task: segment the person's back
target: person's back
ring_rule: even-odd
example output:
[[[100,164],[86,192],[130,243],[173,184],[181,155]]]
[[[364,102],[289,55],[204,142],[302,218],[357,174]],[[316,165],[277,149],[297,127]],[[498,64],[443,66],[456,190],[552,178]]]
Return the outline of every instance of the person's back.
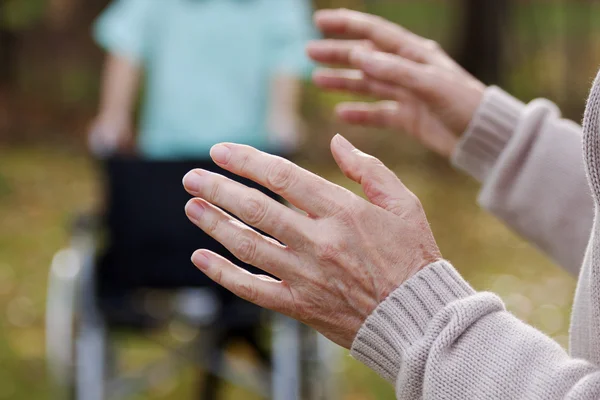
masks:
[[[115,169],[108,187],[121,189],[118,196],[109,197],[107,225],[113,242],[106,252],[101,270],[107,293],[125,286],[125,293],[133,286],[166,286],[176,289],[179,284],[195,286],[207,281],[190,266],[188,245],[211,249],[231,259],[232,255],[209,236],[195,232],[180,209],[188,196],[179,185],[185,164],[222,173],[209,159],[209,148],[220,141],[237,141],[279,153],[291,151],[294,140],[288,141],[290,134],[297,134],[299,78],[306,74],[310,66],[303,47],[312,34],[309,0],[116,0],[101,16],[95,26],[95,38],[109,53],[104,79],[99,114],[92,128],[90,142],[97,151],[122,152],[133,143],[132,122],[137,94],[143,71],[145,84],[138,139],[134,146],[145,162],[126,160]],[[239,323],[219,333],[218,348],[234,338],[244,338],[259,351],[256,326],[260,310],[247,304],[242,315],[228,316]],[[217,290],[222,304],[220,321],[240,303],[224,290]],[[148,204],[139,204],[147,197],[133,187],[146,179],[154,182],[151,191],[159,191],[161,195],[151,195]],[[206,382],[205,398],[215,398],[218,389],[212,376]],[[132,268],[135,262],[143,268]]]
[[[303,47],[311,35],[310,8],[305,0],[282,1],[257,0],[178,0],[165,2],[160,0],[119,0],[107,9],[96,24],[95,33],[98,42],[112,54],[125,58],[144,69],[146,83],[138,148],[143,156],[158,159],[191,159],[206,158],[210,147],[219,141],[235,141],[278,152],[278,144],[271,140],[267,121],[272,101],[270,94],[273,81],[277,75],[302,76],[308,71],[309,63]]]

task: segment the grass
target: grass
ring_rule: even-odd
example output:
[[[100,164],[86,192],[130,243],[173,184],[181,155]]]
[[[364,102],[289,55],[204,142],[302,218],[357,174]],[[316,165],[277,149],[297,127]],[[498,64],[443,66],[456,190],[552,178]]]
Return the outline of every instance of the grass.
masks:
[[[68,243],[67,222],[79,211],[94,208],[96,192],[94,165],[83,154],[58,148],[15,148],[0,150],[0,306],[1,319],[0,334],[0,398],[21,399],[46,399],[47,385],[45,381],[43,319],[46,279],[49,262],[54,252]],[[562,344],[566,344],[569,307],[574,281],[517,238],[475,204],[476,184],[433,162],[414,163],[407,157],[408,162],[386,160],[409,187],[422,199],[443,254],[455,263],[476,288],[495,291],[503,297],[516,315],[557,338]],[[345,399],[393,399],[393,394],[389,386],[349,357],[345,357],[342,367]],[[163,399],[185,398],[192,390],[193,368],[184,373],[185,378],[157,388],[150,398]],[[159,351],[154,343],[142,340],[130,343],[129,355],[135,359],[151,357]],[[358,192],[356,184],[351,184],[334,168],[320,165],[316,173]]]

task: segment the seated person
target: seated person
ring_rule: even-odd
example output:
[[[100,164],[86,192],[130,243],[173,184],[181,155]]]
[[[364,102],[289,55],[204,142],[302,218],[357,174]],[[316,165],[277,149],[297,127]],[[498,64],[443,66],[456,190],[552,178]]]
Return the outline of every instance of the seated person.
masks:
[[[127,153],[158,162],[187,161],[204,168],[219,170],[209,158],[209,149],[216,143],[224,140],[244,143],[284,156],[294,152],[300,140],[301,120],[299,113],[301,79],[309,72],[311,65],[303,49],[313,34],[309,0],[272,1],[268,0],[115,0],[100,16],[94,28],[95,39],[108,52],[101,91],[100,108],[90,130],[89,143],[96,154]],[[182,235],[194,229],[180,210],[188,195],[178,186],[176,192],[167,187],[156,189],[157,196],[164,196],[165,213],[177,213],[184,226],[147,225],[151,230]],[[144,90],[138,136],[134,137],[133,123],[136,100],[142,83],[142,74]],[[189,261],[189,253],[185,251],[180,254],[186,262],[176,268],[184,283],[197,282],[186,278],[195,272]],[[174,272],[170,265],[152,275],[153,282],[167,281]],[[195,244],[217,249],[218,244],[204,234]],[[111,218],[117,225],[132,215]],[[136,235],[148,235],[148,229],[137,228]],[[153,166],[147,174],[161,174],[160,170]]]

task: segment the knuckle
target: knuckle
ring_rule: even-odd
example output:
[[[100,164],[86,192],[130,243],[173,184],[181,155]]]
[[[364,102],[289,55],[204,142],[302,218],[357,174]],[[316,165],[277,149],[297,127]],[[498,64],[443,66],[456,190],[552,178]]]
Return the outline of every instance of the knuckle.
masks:
[[[318,313],[315,306],[311,304],[306,301],[300,301],[295,303],[293,309],[292,315],[296,316],[298,318],[302,321],[306,322],[310,322],[314,320],[314,316]]]
[[[281,159],[277,159],[271,163],[267,171],[266,179],[268,184],[276,191],[281,192],[285,192],[293,183],[293,164],[289,161]]]
[[[426,39],[423,47],[427,49],[429,51],[438,51],[442,48],[441,47],[438,42],[435,41],[430,39]]]
[[[422,205],[419,199],[416,195],[411,192],[407,190],[402,200],[398,200],[394,202],[391,202],[388,209],[398,215],[416,217],[420,216],[424,213]]]
[[[255,194],[242,201],[241,216],[248,224],[256,226],[262,222],[265,217],[267,213],[268,208],[267,203],[264,199],[261,199]]]
[[[250,160],[250,154],[246,151],[245,151],[240,155],[239,162],[239,166],[238,168],[241,173],[245,173],[247,171]]]
[[[402,81],[403,79],[403,85],[409,88],[417,91],[422,90],[422,76],[425,72],[426,66],[422,66],[424,67],[419,67],[419,71],[413,70],[412,69],[403,71]]]
[[[316,249],[316,253],[317,259],[323,262],[330,262],[338,260],[340,255],[343,252],[342,247],[338,241],[331,239],[329,239],[317,245]]]
[[[206,228],[205,232],[209,234],[210,235],[214,234],[220,227],[221,221],[219,218],[214,218],[210,220]]]
[[[405,205],[400,201],[396,199],[392,200],[389,200],[383,204],[383,208],[392,213],[398,215],[402,215],[406,209]]]
[[[236,239],[235,250],[235,254],[238,259],[243,262],[247,264],[252,264],[255,258],[256,254],[256,243],[255,238],[251,235],[247,233],[240,233]]]
[[[369,163],[370,163],[372,168],[386,167],[385,166],[378,158],[369,155],[368,157],[369,159]]]
[[[397,63],[393,62],[386,62],[385,64],[379,65],[374,68],[376,69],[375,76],[380,77],[386,80],[393,81],[398,76],[399,72],[399,67]]]
[[[419,198],[412,192],[407,190],[407,196],[412,206],[417,209],[423,209],[422,204]]]
[[[437,67],[433,65],[423,65],[418,72],[412,71],[408,79],[409,83],[408,84],[419,94],[428,98],[440,96],[438,94],[439,90],[438,83],[439,71]]]
[[[365,179],[363,185],[363,191],[368,199],[372,201],[380,199],[381,197],[385,195],[380,186],[374,179]]]
[[[219,202],[220,198],[221,191],[220,187],[219,182],[214,179],[211,179],[211,181],[208,196],[209,194],[209,200],[212,202]]]
[[[372,24],[368,25],[371,29],[375,29],[377,27],[384,27],[388,25],[389,23],[390,22],[383,17],[379,15],[372,15],[371,18]]]
[[[255,303],[259,300],[259,293],[255,285],[251,283],[237,283],[235,287],[236,292],[238,296],[250,302]]]
[[[220,285],[224,284],[223,283],[223,272],[221,268],[217,268],[215,271],[213,278],[214,282]]]

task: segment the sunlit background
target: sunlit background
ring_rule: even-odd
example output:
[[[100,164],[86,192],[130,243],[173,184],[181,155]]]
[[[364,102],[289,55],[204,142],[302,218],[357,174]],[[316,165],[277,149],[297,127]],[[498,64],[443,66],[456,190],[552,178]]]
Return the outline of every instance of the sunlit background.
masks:
[[[68,224],[78,212],[93,210],[98,197],[97,170],[85,147],[85,133],[97,106],[102,53],[91,40],[90,23],[107,4],[108,0],[5,0],[0,3],[0,399],[48,399],[49,388],[44,357],[44,317],[47,275],[52,255],[68,242]],[[347,96],[323,93],[306,83],[303,107],[310,129],[299,160],[302,165],[335,182],[348,185],[328,154],[328,141],[337,132],[343,133],[362,149],[384,160],[422,200],[441,250],[477,289],[494,291],[503,297],[513,314],[544,331],[566,346],[569,316],[574,280],[476,206],[477,183],[451,169],[447,163],[397,132],[376,131],[341,125],[332,119],[332,107]],[[487,83],[497,83],[524,101],[543,95],[557,102],[568,117],[580,120],[586,92],[600,59],[600,3],[592,1],[522,0],[413,0],[316,0],[315,7],[347,7],[379,14],[440,43],[451,54]],[[393,399],[392,388],[348,356],[342,359],[340,369],[343,399]],[[151,389],[143,398],[162,399],[190,398],[193,373]],[[136,361],[151,357],[160,350],[152,341],[127,343]],[[185,333],[172,326],[169,341],[187,340]],[[247,398],[232,389],[231,398]]]

